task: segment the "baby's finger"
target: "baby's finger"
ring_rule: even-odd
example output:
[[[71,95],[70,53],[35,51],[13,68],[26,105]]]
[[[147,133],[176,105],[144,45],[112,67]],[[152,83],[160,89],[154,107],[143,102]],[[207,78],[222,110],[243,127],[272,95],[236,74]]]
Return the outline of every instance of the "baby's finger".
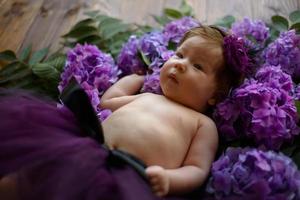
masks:
[[[149,180],[151,184],[157,184],[159,181],[160,180],[156,177],[152,177],[154,178],[150,178]]]
[[[158,196],[161,197],[162,197],[166,194],[164,192],[160,190],[160,191],[154,193]]]
[[[161,191],[161,189],[162,189],[160,185],[152,185],[152,190],[155,192]]]

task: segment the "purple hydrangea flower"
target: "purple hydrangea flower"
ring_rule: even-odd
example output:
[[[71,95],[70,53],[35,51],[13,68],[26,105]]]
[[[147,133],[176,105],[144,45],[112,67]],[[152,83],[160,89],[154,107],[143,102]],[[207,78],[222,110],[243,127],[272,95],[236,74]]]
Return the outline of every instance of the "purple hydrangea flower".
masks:
[[[111,115],[112,111],[109,109],[102,109],[104,110],[100,110],[97,114],[97,115],[100,120],[100,121],[104,121],[107,117]]]
[[[298,101],[300,101],[300,84],[299,84],[295,86],[294,91],[294,99]]]
[[[145,77],[144,83],[143,86],[141,90],[141,92],[148,92],[156,94],[162,94],[162,91],[160,85],[160,68],[155,68],[152,74],[147,74]]]
[[[252,67],[251,60],[248,55],[248,50],[245,46],[245,42],[243,38],[239,37],[237,37],[234,35],[229,35],[224,38],[224,51],[226,62],[237,74],[241,74],[245,75],[249,74],[253,71]]]
[[[139,39],[136,38],[136,36],[131,36],[129,40],[123,47],[118,57],[118,65],[121,70],[123,75],[128,75],[133,73],[140,74],[147,74],[147,68],[152,69],[157,67],[161,67],[174,53],[173,51],[167,49],[168,42],[166,37],[160,32],[154,31],[144,35]],[[145,60],[146,58],[146,63],[145,63],[142,61],[140,53],[142,53]],[[150,66],[147,67],[146,64]]]
[[[252,139],[256,145],[269,149],[279,149],[283,143],[292,141],[295,136],[299,134],[299,128],[296,123],[298,119],[297,117],[297,113],[292,94],[292,82],[290,76],[281,71],[280,67],[270,66],[265,66],[259,70],[256,76],[257,80],[252,79],[244,81],[245,83],[233,91],[231,97],[219,104],[218,104],[214,114],[220,133],[228,140],[233,140],[244,137]]]
[[[246,17],[240,22],[235,22],[232,26],[231,30],[233,34],[244,39],[245,39],[245,44],[250,48],[263,48],[265,45],[266,40],[270,37],[269,29],[263,21],[259,20],[252,20]]]
[[[173,21],[166,24],[163,30],[163,33],[166,37],[168,42],[169,40],[177,45],[179,43],[185,32],[192,28],[199,26],[200,26],[200,22],[195,19],[191,17],[183,17],[183,18],[176,20]]]
[[[266,64],[256,73],[255,77],[258,82],[265,83],[265,84],[270,86],[271,87],[283,89],[285,91],[290,94],[292,94],[293,86],[293,82],[290,75],[287,74],[283,72],[280,66],[274,66]]]
[[[123,45],[122,49],[117,59],[117,64],[122,71],[122,74],[125,75],[134,74],[132,73],[140,74],[144,74],[146,69],[146,67],[144,63],[141,60],[138,55],[139,47],[139,42],[140,42],[137,36],[131,36],[128,41],[125,45]]]
[[[143,36],[140,41],[140,50],[149,61],[150,63],[149,68],[156,67],[161,67],[162,64],[168,59],[168,55],[172,53],[167,49],[168,42],[167,44],[167,38],[160,32],[154,31]]]
[[[90,85],[86,82],[80,82],[81,86],[87,94],[94,109],[96,111],[98,110],[98,106],[100,103],[99,93],[98,89],[93,86]]]
[[[265,62],[271,65],[279,65],[281,66],[283,71],[291,75],[293,78],[298,79],[300,78],[300,36],[295,34],[295,30],[289,30],[291,31],[282,32],[279,37],[264,50],[263,55]]]
[[[100,102],[99,95],[102,95],[104,91],[108,89],[113,83],[117,81],[119,72],[118,68],[115,66],[113,58],[109,55],[101,52],[96,46],[87,44],[83,45],[77,44],[75,48],[72,49],[68,52],[67,59],[64,71],[61,75],[61,80],[58,87],[60,92],[65,88],[69,81],[73,76],[87,93],[91,101],[91,103],[97,113],[102,112],[98,107]]]
[[[213,163],[211,173],[206,189],[206,191],[214,197],[214,199],[220,200],[243,199],[262,199],[266,200],[277,199],[288,199],[295,200],[300,198],[300,174],[294,162],[288,157],[280,153],[276,153],[272,151],[266,151],[266,152],[255,149],[228,148],[225,153],[218,160]]]

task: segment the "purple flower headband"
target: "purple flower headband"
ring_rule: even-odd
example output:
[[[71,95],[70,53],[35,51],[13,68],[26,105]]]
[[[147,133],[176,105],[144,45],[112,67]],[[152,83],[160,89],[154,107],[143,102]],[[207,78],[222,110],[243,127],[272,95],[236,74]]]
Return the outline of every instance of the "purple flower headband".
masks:
[[[223,40],[225,61],[227,65],[228,66],[236,73],[244,77],[252,71],[252,62],[249,56],[249,52],[247,48],[246,47],[246,41],[241,37],[237,37],[236,35],[232,34],[228,34],[223,29],[213,25],[212,25],[208,27],[210,27],[216,30],[222,35],[224,39]]]
[[[240,75],[244,77],[245,76],[251,72],[251,59],[250,59],[248,54],[248,50],[246,47],[245,42],[241,37],[237,37],[234,35],[228,35],[224,37],[224,54],[226,62],[227,65],[231,67],[233,71]]]

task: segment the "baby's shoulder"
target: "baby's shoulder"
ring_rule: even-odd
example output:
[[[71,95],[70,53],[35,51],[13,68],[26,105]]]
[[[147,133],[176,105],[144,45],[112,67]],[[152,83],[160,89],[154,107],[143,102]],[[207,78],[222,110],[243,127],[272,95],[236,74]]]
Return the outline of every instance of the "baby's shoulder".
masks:
[[[201,113],[199,113],[198,116],[199,128],[202,127],[211,128],[209,129],[217,130],[216,124],[215,123],[212,118],[208,117],[208,116]]]

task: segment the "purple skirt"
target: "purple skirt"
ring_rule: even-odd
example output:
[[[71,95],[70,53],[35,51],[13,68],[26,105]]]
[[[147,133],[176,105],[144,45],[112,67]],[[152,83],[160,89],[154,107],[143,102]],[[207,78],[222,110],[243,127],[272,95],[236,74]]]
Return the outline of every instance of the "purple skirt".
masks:
[[[144,200],[160,199],[153,194],[149,185],[130,165],[112,165],[108,160],[109,152],[93,139],[85,135],[78,126],[78,122],[71,111],[64,107],[58,107],[55,102],[36,97],[26,92],[0,89],[0,179],[8,176],[13,183],[13,189],[4,191],[0,189],[0,199],[9,198],[4,195],[13,195],[15,199],[33,200],[37,199],[50,200],[90,200],[139,199]],[[187,196],[167,197],[163,199],[199,199],[200,196],[196,194],[191,194]]]

